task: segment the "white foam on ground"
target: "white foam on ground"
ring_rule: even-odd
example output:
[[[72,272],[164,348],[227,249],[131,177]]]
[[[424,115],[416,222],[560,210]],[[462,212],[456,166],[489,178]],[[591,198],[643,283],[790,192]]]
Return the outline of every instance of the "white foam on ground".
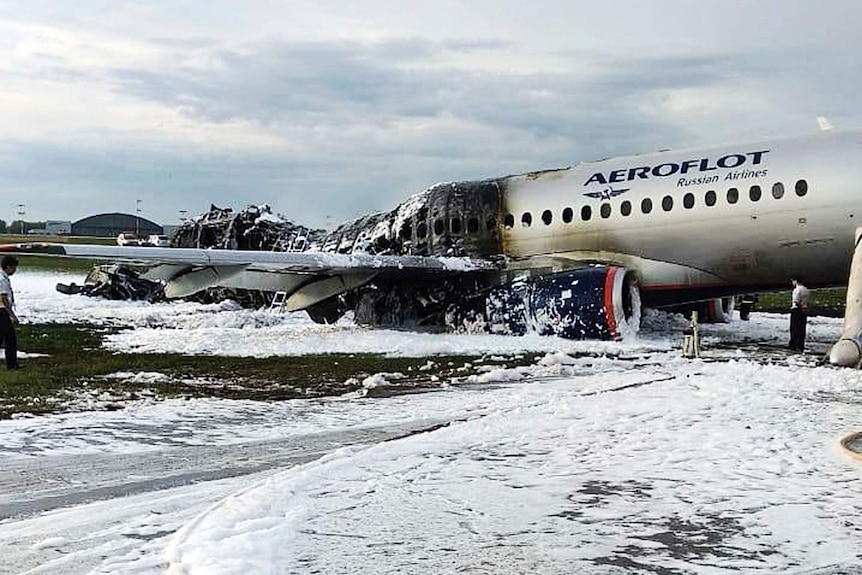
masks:
[[[789,355],[765,364],[746,350],[746,341],[786,343],[787,315],[754,313],[751,321],[702,327],[708,358],[684,360],[678,350],[683,322],[677,317],[651,313],[640,337],[622,342],[573,342],[548,338],[434,335],[364,330],[345,322],[322,328],[300,318],[220,306],[103,302],[51,293],[45,276],[22,273],[14,278],[24,320],[98,321],[137,328],[108,340],[113,349],[244,355],[300,354],[315,351],[369,351],[410,355],[475,352],[489,355],[528,351],[539,358],[534,365],[516,369],[485,368],[470,382],[456,382],[436,392],[374,399],[359,396],[275,403],[216,400],[142,402],[119,412],[82,413],[0,422],[0,457],[55,457],[69,454],[138,452],[209,443],[232,443],[397,422],[444,419],[453,423],[434,431],[389,442],[340,450],[313,463],[276,473],[214,504],[160,545],[148,544],[147,553],[164,552],[173,573],[197,574],[299,572],[350,573],[524,573],[659,571],[705,573],[805,571],[835,565],[857,565],[862,535],[862,475],[858,462],[841,454],[837,440],[860,427],[860,372],[817,365],[816,357]],[[809,337],[822,342],[839,337],[840,319],[812,318]],[[136,559],[112,564],[121,573],[142,573],[156,562]],[[62,551],[64,541],[45,533],[41,544]],[[369,388],[386,384],[385,373],[367,379]]]

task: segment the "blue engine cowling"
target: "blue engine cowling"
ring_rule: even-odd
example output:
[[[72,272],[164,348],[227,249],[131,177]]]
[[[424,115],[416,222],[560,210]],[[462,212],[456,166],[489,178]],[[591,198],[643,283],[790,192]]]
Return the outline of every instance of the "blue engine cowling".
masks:
[[[552,335],[572,339],[616,339],[629,332],[637,331],[640,319],[640,300],[638,287],[633,275],[623,268],[612,266],[591,266],[571,271],[521,278],[486,292],[479,302],[473,302],[472,311],[474,315],[482,314],[485,329],[493,333],[521,335],[531,331],[544,335]],[[452,318],[463,320],[465,314],[455,314]]]

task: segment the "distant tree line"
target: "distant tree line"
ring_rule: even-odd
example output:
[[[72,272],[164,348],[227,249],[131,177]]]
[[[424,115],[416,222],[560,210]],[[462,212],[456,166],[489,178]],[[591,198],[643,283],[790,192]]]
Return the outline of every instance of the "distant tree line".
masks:
[[[43,229],[47,226],[45,221],[29,222],[31,221],[14,220],[9,224],[4,220],[0,219],[0,233],[16,234],[25,233],[32,229]]]

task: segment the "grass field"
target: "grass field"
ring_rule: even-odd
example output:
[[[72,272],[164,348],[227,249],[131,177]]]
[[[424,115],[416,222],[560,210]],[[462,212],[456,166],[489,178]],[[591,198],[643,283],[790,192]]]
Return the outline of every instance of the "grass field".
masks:
[[[26,324],[19,326],[19,347],[30,353],[45,355],[25,359],[23,370],[7,371],[0,366],[0,420],[24,413],[41,414],[84,408],[93,409],[116,409],[122,402],[142,397],[214,397],[259,400],[279,400],[337,395],[361,389],[363,379],[377,373],[400,374],[386,378],[396,389],[400,381],[409,381],[409,389],[440,385],[439,381],[468,376],[477,368],[464,368],[465,364],[480,365],[483,359],[476,356],[442,356],[433,358],[434,366],[427,370],[428,358],[391,358],[375,354],[327,354],[293,357],[246,358],[238,357],[190,356],[175,354],[129,354],[106,351],[101,345],[102,338],[112,330],[89,325]],[[157,381],[143,384],[128,377],[104,377],[121,372],[131,374],[145,372],[163,374]],[[493,363],[503,366],[527,365],[533,362],[533,357],[517,356]]]
[[[8,234],[0,234],[0,244],[19,243],[63,243],[84,244],[117,245],[115,238],[83,236],[51,235]]]
[[[810,315],[834,317],[843,317],[846,303],[846,288],[827,288],[811,290],[809,298],[809,311]],[[791,295],[790,291],[759,294],[756,310],[766,312],[787,313],[790,307]]]

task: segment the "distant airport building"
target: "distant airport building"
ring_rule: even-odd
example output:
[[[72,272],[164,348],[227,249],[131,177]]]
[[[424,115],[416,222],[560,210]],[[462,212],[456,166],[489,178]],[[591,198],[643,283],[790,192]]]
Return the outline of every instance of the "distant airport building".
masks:
[[[67,235],[71,233],[71,228],[72,224],[71,221],[53,220],[47,220],[45,223],[45,230],[48,234],[55,235]]]
[[[115,237],[124,232],[130,232],[137,233],[139,237],[146,237],[150,235],[164,235],[163,227],[152,221],[136,215],[120,213],[106,213],[91,216],[77,221],[71,224],[71,234],[77,236],[106,237]]]

